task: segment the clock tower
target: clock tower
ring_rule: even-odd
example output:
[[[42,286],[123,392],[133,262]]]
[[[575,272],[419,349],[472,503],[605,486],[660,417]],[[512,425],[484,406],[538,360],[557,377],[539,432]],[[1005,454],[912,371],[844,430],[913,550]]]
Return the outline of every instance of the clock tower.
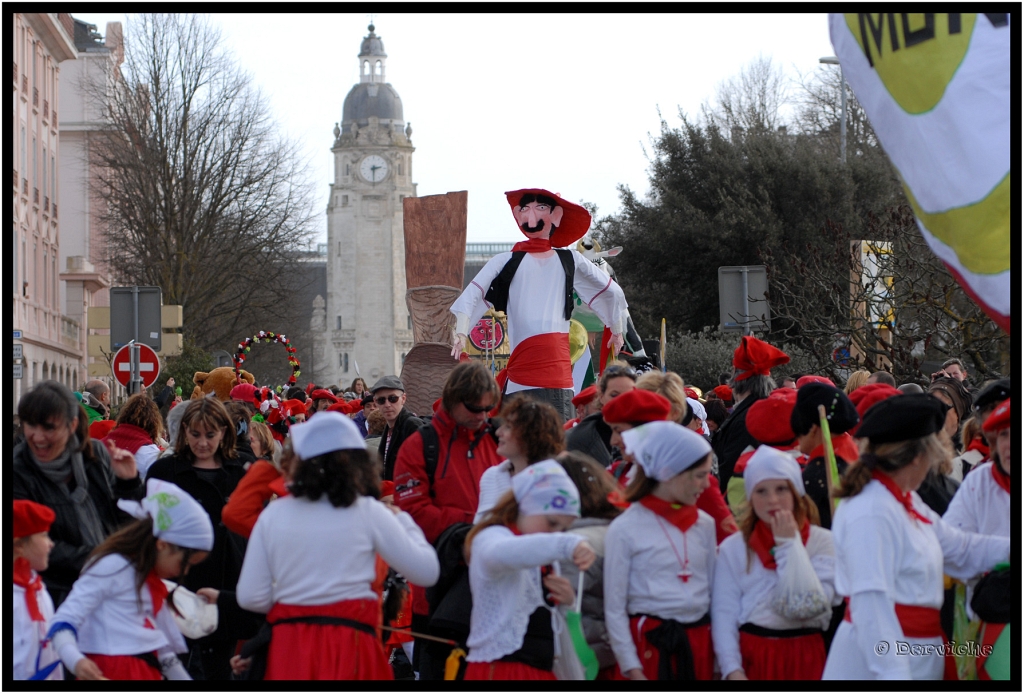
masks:
[[[315,349],[313,379],[320,385],[336,384],[346,389],[358,375],[370,386],[383,375],[400,373],[405,354],[412,348],[413,338],[406,301],[405,256],[403,225],[403,198],[417,195],[412,173],[411,127],[404,122],[402,102],[396,90],[385,79],[386,53],[372,23],[359,51],[360,80],[345,97],[341,123],[334,127],[334,179],[327,208],[328,230],[327,292],[324,340]]]

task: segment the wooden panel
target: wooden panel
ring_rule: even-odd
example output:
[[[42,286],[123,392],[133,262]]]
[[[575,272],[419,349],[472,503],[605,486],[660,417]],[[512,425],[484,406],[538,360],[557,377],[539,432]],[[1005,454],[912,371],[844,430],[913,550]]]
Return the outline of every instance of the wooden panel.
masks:
[[[422,343],[414,346],[406,356],[400,377],[406,388],[407,400],[406,407],[418,415],[428,415],[432,413],[432,403],[441,397],[445,380],[450,372],[458,363],[451,356],[451,346],[447,344]]]
[[[92,306],[87,309],[87,314],[88,328],[97,329],[110,329],[110,310],[109,306]]]
[[[468,191],[460,191],[440,195],[403,198],[404,233],[406,258],[406,285],[408,289],[426,286],[440,286],[462,288],[466,243]]]

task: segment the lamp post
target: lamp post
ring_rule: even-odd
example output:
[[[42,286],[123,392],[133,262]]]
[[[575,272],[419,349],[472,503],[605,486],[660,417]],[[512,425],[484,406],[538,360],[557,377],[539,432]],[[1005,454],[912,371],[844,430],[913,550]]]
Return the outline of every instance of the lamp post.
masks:
[[[839,65],[840,69],[841,85],[841,108],[840,141],[840,160],[844,165],[846,162],[846,149],[847,107],[847,100],[845,83],[842,68],[837,57],[833,56],[819,58],[819,63],[834,65]]]

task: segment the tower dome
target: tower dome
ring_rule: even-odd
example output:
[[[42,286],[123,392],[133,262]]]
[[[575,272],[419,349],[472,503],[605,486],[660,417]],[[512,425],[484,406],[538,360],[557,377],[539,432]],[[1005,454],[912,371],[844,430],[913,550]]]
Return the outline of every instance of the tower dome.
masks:
[[[345,99],[343,107],[342,126],[354,124],[361,126],[368,124],[370,116],[378,118],[382,124],[403,124],[403,111],[401,99],[395,89],[385,81],[386,54],[381,38],[374,33],[375,28],[373,24],[368,26],[369,33],[362,41],[359,55],[360,75],[360,82],[352,87]]]

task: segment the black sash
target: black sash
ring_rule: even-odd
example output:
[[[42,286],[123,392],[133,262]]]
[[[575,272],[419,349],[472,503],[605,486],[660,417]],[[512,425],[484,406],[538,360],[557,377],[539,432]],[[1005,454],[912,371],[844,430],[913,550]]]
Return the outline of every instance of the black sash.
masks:
[[[750,623],[745,623],[739,627],[739,631],[748,633],[754,636],[769,638],[794,638],[812,635],[823,635],[822,630],[813,628],[804,628],[780,630],[766,628]]]
[[[354,620],[338,617],[310,615],[284,618],[271,623],[271,627],[286,624],[298,623],[307,624],[320,625],[343,626],[362,631],[371,635],[376,636],[376,630],[373,626]]]
[[[647,641],[659,651],[659,662],[658,679],[671,681],[696,680],[692,651],[687,632],[691,628],[710,624],[710,613],[694,622],[684,623],[651,615],[633,615],[659,620],[661,624],[645,633]]]
[[[551,625],[551,614],[548,608],[542,606],[536,609],[531,615],[523,641],[523,645],[516,651],[500,658],[499,661],[508,662],[519,662],[538,669],[549,671],[553,670],[554,650],[554,637]]]
[[[141,660],[158,671],[162,671],[161,665],[155,653],[153,652],[144,652],[146,653],[133,654],[130,656]]]

